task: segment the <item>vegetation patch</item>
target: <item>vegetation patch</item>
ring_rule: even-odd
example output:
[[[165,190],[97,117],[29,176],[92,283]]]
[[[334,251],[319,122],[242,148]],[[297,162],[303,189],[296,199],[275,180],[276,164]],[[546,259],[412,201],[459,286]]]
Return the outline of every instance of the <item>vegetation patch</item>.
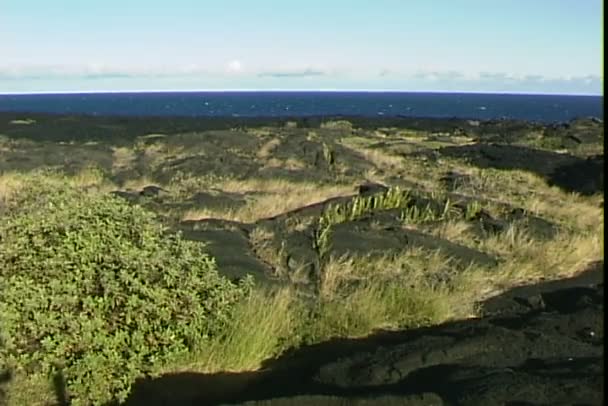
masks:
[[[236,284],[219,276],[214,260],[204,253],[201,245],[171,234],[155,220],[152,213],[109,196],[84,192],[71,186],[64,180],[40,176],[27,181],[13,198],[0,226],[0,275],[3,281],[0,293],[1,358],[4,368],[33,377],[63,374],[72,404],[98,404],[115,399],[124,401],[135,378],[143,374],[152,374],[190,352],[200,349],[213,337],[219,334],[230,320],[234,305],[249,292],[251,283],[248,279]]]
[[[0,124],[0,379],[9,405],[66,403],[61,388],[73,404],[102,404],[126,398],[134,381],[143,378],[207,375],[192,391],[222,390],[215,380],[265,377],[276,360],[306,345],[322,347],[344,342],[361,342],[378,330],[402,330],[480,316],[479,302],[524,283],[570,276],[603,259],[603,155],[603,124],[581,119],[564,128],[522,123],[419,119],[386,121],[298,119],[292,123],[259,125],[236,123],[189,120],[35,117],[35,125],[13,125],[11,116]],[[206,404],[202,399],[172,399],[180,389],[172,387],[157,402]],[[452,366],[457,360],[451,346],[436,350]],[[301,369],[289,367],[275,374]],[[446,334],[436,340],[452,341]],[[409,361],[422,356],[415,351]]]
[[[398,187],[392,187],[384,192],[367,196],[356,196],[347,202],[338,204],[329,204],[319,218],[315,233],[314,245],[321,257],[325,257],[330,249],[329,238],[332,226],[339,224],[356,220],[375,213],[389,210],[398,209],[400,221],[404,224],[416,224],[433,221],[442,221],[460,215],[459,211],[453,204],[450,199],[445,197],[436,199],[434,195],[425,198]],[[473,216],[482,209],[476,201],[466,206],[465,216]]]

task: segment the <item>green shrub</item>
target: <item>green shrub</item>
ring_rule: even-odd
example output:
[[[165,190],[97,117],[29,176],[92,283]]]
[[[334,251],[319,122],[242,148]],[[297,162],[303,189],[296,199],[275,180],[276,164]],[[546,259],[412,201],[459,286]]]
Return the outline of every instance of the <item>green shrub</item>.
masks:
[[[65,376],[67,389],[73,404],[94,404],[125,399],[135,378],[144,374],[153,374],[191,351],[197,351],[213,336],[220,334],[230,319],[233,307],[251,288],[250,278],[235,284],[219,275],[214,260],[202,251],[200,244],[184,240],[178,234],[169,234],[154,218],[153,214],[114,197],[81,192],[64,181],[49,182],[44,176],[33,180],[15,197],[7,214],[0,223],[0,362],[0,370],[7,367],[29,376],[51,376],[59,372]]]

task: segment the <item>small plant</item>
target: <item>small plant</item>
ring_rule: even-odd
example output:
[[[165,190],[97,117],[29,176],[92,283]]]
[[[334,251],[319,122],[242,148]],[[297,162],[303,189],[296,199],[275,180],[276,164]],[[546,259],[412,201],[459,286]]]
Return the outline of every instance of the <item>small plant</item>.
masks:
[[[403,191],[397,187],[388,190],[384,193],[378,195],[366,196],[356,196],[348,202],[344,204],[330,205],[323,211],[318,221],[313,241],[313,247],[318,252],[321,259],[330,251],[330,243],[331,227],[334,225],[358,219],[375,211],[388,210],[407,206],[410,202],[409,192]]]
[[[357,196],[348,202],[343,204],[333,205],[328,206],[321,215],[320,224],[324,223],[332,225],[355,220],[373,212],[405,207],[411,202],[409,192],[400,190],[400,188],[396,187],[388,189],[385,193],[369,196]]]
[[[332,167],[335,163],[335,158],[333,150],[332,150],[324,141],[322,145],[323,147],[323,157],[326,163],[329,167]]]
[[[403,210],[400,216],[400,220],[404,223],[409,224],[417,224],[440,219],[440,215],[431,208],[430,203],[422,209],[415,205],[412,206]]]
[[[462,216],[461,210],[456,206],[454,204],[452,200],[448,197],[446,197],[443,204],[443,209],[439,219],[444,220],[451,220],[457,218],[461,218]]]
[[[104,169],[99,166],[95,165],[89,165],[81,170],[73,176],[71,177],[70,182],[72,185],[82,188],[99,188],[105,184],[109,184],[108,175]]]
[[[442,208],[440,209],[430,201],[425,205],[417,204],[415,197],[411,195],[408,191],[404,191],[397,187],[389,188],[385,193],[365,197],[357,196],[352,199],[348,202],[343,204],[331,205],[325,209],[321,216],[318,229],[320,230],[327,225],[333,225],[356,220],[374,212],[395,209],[401,209],[400,221],[407,224],[417,224],[426,222],[450,219],[460,214],[450,199],[433,193],[430,194],[431,200],[442,198],[444,202]]]
[[[317,252],[320,259],[325,259],[331,248],[331,244],[330,240],[331,236],[331,230],[332,224],[326,220],[322,217],[319,222],[313,240],[313,247]]]
[[[481,204],[477,201],[472,201],[467,204],[465,210],[465,219],[468,221],[473,220],[478,217],[481,212],[482,212],[482,208]]]

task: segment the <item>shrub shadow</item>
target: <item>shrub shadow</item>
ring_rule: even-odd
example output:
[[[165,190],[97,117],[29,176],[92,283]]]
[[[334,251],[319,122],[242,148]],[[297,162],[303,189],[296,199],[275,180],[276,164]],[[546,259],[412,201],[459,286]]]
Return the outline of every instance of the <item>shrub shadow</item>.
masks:
[[[10,371],[6,370],[0,370],[0,406],[7,405],[5,387],[11,380],[12,378]]]
[[[53,386],[57,403],[57,406],[69,406],[70,404],[67,393],[65,376],[61,370],[60,370],[54,374],[53,379]]]
[[[259,371],[238,373],[226,372],[211,374],[181,373],[137,380],[130,397],[122,406],[159,405],[218,405],[222,404],[281,405],[307,404],[311,405],[376,404],[439,404],[443,401],[457,404],[470,395],[474,404],[505,404],[509,402],[537,400],[544,404],[594,403],[602,397],[603,383],[603,263],[598,263],[577,277],[550,283],[541,283],[507,293],[492,303],[502,302],[500,316],[450,322],[437,326],[395,332],[379,331],[368,337],[356,339],[337,339],[297,349],[265,362]],[[528,298],[525,307],[512,308],[512,297]],[[601,334],[595,338],[580,333],[581,326]],[[534,302],[539,293],[544,304],[541,312]],[[565,326],[559,331],[555,331],[555,323]],[[566,388],[577,387],[576,394]],[[513,394],[522,390],[523,398]]]
[[[223,372],[211,374],[191,373],[168,374],[156,379],[141,379],[136,382],[129,398],[122,406],[199,405],[218,405],[279,398],[291,398],[301,396],[327,396],[336,397],[379,396],[389,394],[405,395],[400,385],[383,385],[373,388],[342,388],[325,383],[315,381],[314,377],[321,367],[326,364],[354,354],[372,351],[380,346],[395,344],[407,339],[423,336],[431,328],[424,328],[405,332],[389,332],[381,331],[369,337],[357,339],[334,339],[318,344],[302,347],[265,362],[260,370],[252,372]]]

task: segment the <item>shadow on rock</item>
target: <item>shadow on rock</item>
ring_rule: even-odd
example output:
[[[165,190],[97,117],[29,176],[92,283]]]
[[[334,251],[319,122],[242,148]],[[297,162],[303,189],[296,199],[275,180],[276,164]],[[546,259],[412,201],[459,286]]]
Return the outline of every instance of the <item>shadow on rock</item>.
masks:
[[[549,184],[557,186],[568,192],[576,192],[586,195],[603,192],[604,188],[603,182],[604,160],[603,155],[594,156],[584,159],[568,154],[534,149],[521,146],[477,143],[479,144],[446,147],[439,150],[439,154],[452,157],[465,158],[472,164],[482,168],[492,168],[508,170],[523,170],[532,172],[545,178]]]
[[[555,170],[550,176],[548,180],[550,184],[558,186],[567,191],[580,193],[584,195],[590,195],[604,191],[604,159],[603,155],[589,157],[585,160],[580,159],[569,164],[558,167]]]
[[[268,361],[257,372],[208,374],[184,373],[137,381],[127,405],[208,405],[229,404],[252,405],[295,405],[394,404],[531,404],[602,404],[603,393],[603,284],[598,273],[603,273],[603,264],[597,264],[586,275],[557,283],[538,284],[519,291],[515,296],[535,302],[534,295],[540,294],[543,304],[499,315],[447,323],[437,326],[398,332],[380,332],[362,339],[337,339],[291,351],[277,359]]]

